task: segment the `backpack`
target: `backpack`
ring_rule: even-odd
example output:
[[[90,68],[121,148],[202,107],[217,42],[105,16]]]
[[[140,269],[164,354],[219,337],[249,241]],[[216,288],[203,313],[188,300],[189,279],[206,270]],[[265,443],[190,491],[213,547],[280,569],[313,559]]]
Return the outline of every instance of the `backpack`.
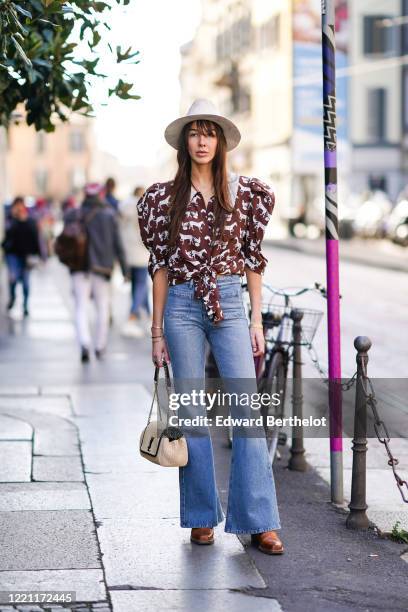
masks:
[[[55,240],[54,250],[60,262],[67,266],[71,272],[82,271],[86,270],[88,257],[88,240],[87,225],[100,209],[98,206],[85,217],[80,214],[70,221],[65,223],[62,231]]]

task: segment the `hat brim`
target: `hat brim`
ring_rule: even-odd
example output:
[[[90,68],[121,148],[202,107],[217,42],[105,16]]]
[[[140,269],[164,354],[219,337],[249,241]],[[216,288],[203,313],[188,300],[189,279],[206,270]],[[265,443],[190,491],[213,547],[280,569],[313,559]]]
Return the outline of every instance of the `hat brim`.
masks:
[[[199,114],[195,115],[190,115],[177,119],[169,124],[166,128],[164,136],[169,145],[176,149],[179,149],[179,141],[180,135],[184,126],[197,120],[208,120],[219,125],[223,130],[226,141],[227,151],[230,151],[236,147],[237,147],[241,139],[241,134],[237,127],[233,122],[226,118],[218,115],[210,114]]]

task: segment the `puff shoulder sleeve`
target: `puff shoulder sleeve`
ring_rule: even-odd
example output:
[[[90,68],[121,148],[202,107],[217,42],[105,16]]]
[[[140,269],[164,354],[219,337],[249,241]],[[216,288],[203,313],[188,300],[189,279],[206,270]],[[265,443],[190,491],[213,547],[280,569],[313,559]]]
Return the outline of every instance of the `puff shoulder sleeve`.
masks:
[[[262,274],[268,261],[261,251],[261,245],[266,228],[274,208],[275,202],[275,196],[271,187],[258,179],[252,179],[250,183],[252,195],[248,209],[248,214],[244,245],[245,266],[257,273]]]
[[[162,196],[166,190],[162,184],[158,183],[149,187],[137,203],[138,218],[141,237],[144,245],[149,251],[148,271],[152,280],[155,273],[158,269],[167,267],[168,261],[168,225],[169,221],[168,212],[166,201]]]

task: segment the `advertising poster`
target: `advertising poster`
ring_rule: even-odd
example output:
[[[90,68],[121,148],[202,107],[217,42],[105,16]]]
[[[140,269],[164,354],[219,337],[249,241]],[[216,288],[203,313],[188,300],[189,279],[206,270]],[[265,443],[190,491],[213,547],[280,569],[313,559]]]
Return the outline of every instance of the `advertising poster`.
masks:
[[[322,173],[323,163],[322,124],[322,61],[321,38],[321,0],[293,0],[293,49],[294,103],[293,169],[295,173]],[[336,66],[338,70],[346,68],[348,64],[348,13],[347,0],[336,0]],[[347,77],[337,78],[337,132],[339,159],[341,163],[347,163],[346,153],[347,145]]]

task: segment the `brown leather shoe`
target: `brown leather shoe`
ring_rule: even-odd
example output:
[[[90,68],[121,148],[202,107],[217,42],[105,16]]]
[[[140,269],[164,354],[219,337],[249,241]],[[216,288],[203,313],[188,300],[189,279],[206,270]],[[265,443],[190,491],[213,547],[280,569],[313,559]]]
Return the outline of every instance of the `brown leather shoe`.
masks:
[[[214,529],[205,527],[203,528],[191,528],[191,534],[190,541],[202,545],[214,544]]]
[[[255,534],[251,534],[251,538],[252,544],[255,544],[261,552],[272,555],[275,554],[281,554],[285,551],[282,543],[275,531],[268,531],[261,533]]]

